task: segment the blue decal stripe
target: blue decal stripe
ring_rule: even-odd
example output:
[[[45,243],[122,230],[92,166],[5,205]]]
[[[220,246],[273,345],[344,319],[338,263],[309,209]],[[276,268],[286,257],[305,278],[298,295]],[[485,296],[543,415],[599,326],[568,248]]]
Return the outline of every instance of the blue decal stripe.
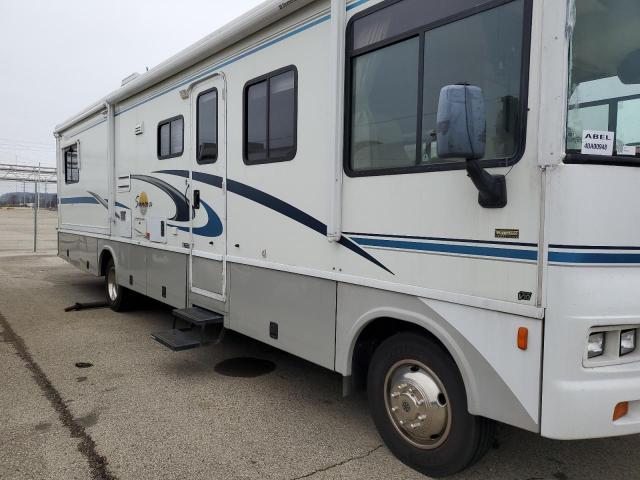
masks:
[[[241,196],[255,202],[279,213],[311,229],[324,236],[327,234],[327,226],[323,223],[315,218],[290,204],[271,195],[242,183],[232,180],[227,179],[227,187],[228,191]],[[386,267],[367,252],[348,238],[342,237],[338,243],[348,249],[378,266],[394,276],[393,272]],[[222,187],[222,177],[201,172],[193,172],[191,177],[195,180],[218,188]],[[188,177],[188,171],[180,170],[161,170],[153,173],[160,173],[176,175],[182,177]]]
[[[304,225],[322,235],[326,237],[327,231],[327,225],[297,208],[271,195],[239,182],[232,180],[227,180],[227,186],[228,190],[262,205],[290,218],[295,221]],[[371,262],[394,276],[393,272],[356,244],[343,236],[338,243]]]
[[[347,237],[342,236],[338,242],[341,245],[345,247],[355,253],[375,264],[389,273],[394,276],[396,275],[383,264],[374,257],[364,250],[357,244]]]
[[[174,170],[168,169],[170,170],[163,170],[152,172],[155,173],[160,173],[167,174],[184,178],[189,178],[189,171],[187,170]]]
[[[349,11],[362,5],[369,2],[371,0],[357,0],[352,3],[348,5],[347,4],[346,10]]]
[[[104,199],[98,195],[92,192],[87,193],[91,193],[92,197],[73,197],[61,198],[60,203],[63,204],[102,204],[106,209],[108,205],[108,199]],[[115,202],[117,207],[122,208],[129,210],[129,207],[119,202]]]
[[[185,222],[191,220],[189,202],[185,195],[173,186],[157,178],[146,175],[131,175],[130,178],[148,183],[157,187],[169,196],[175,204],[176,209],[176,213],[170,220],[181,222]]]
[[[548,258],[549,262],[556,263],[590,264],[640,264],[640,254],[622,253],[595,253],[573,252],[549,252]]]
[[[195,172],[195,170],[192,174],[192,178],[197,181],[208,184],[208,185],[213,186],[217,188],[222,188],[222,177],[214,175],[211,175],[200,172]]]
[[[607,245],[609,246],[595,245],[562,245],[550,244],[549,247],[550,249],[573,250],[610,250],[633,251],[640,251],[640,246],[615,246]]]
[[[208,237],[217,237],[221,235],[223,231],[222,221],[213,209],[205,202],[202,199],[200,202],[207,213],[207,223],[203,226],[193,228],[193,234]],[[184,232],[189,232],[189,226],[182,226],[169,224],[169,226],[175,227]]]
[[[92,196],[90,197],[70,197],[62,198],[60,201],[61,204],[99,204],[98,200]]]
[[[87,191],[87,193],[88,193],[94,197],[98,202],[98,203],[102,205],[103,207],[108,209],[108,201],[104,199],[99,195],[91,191]]]
[[[536,250],[524,250],[505,248],[497,248],[477,246],[459,245],[455,245],[439,243],[430,243],[410,241],[406,241],[394,239],[366,238],[352,237],[353,241],[362,246],[394,249],[411,250],[423,252],[443,253],[463,255],[467,255],[500,258],[518,260],[537,261],[538,253]]]
[[[232,180],[227,180],[227,187],[229,191],[237,194],[269,208],[302,224],[322,235],[326,235],[327,229],[325,224],[306,213],[288,203],[281,200],[271,195],[242,183]]]
[[[437,237],[425,237],[401,235],[379,234],[367,233],[345,232],[343,234],[352,237],[369,237],[390,239],[411,240],[418,240],[432,242],[469,243],[487,245],[497,245],[509,247],[527,247],[536,248],[539,246],[534,243],[512,242],[487,240],[465,239]]]

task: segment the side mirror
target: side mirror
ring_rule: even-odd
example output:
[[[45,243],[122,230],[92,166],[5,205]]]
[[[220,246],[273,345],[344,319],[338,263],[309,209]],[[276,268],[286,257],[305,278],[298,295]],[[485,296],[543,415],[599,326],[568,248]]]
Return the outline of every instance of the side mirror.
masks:
[[[635,50],[626,56],[618,68],[618,76],[621,82],[626,85],[639,84],[640,82],[640,50]]]
[[[437,149],[439,158],[465,158],[467,172],[479,192],[479,204],[485,208],[502,208],[506,206],[507,200],[506,180],[504,175],[491,175],[479,165],[479,160],[485,156],[486,136],[486,111],[482,89],[467,85],[450,85],[443,88],[440,94],[437,118]]]
[[[203,143],[199,145],[198,154],[198,161],[203,162],[213,162],[217,159],[218,151],[217,144],[213,143]]]

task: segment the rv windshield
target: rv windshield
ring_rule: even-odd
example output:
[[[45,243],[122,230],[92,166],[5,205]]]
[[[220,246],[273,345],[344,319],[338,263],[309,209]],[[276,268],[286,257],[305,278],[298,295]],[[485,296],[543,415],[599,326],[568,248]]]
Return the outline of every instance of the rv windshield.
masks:
[[[567,143],[568,153],[580,153],[589,155],[639,157],[640,148],[640,27],[640,2],[636,0],[573,0],[572,19],[574,26],[571,45]]]

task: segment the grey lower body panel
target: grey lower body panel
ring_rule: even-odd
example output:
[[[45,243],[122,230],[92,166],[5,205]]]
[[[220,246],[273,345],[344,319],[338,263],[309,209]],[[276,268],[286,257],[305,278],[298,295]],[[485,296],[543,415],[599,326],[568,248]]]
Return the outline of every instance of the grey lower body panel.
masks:
[[[180,308],[185,307],[187,302],[187,281],[188,255],[114,240],[107,240],[79,234],[58,233],[59,256],[82,270],[98,275],[103,273],[100,269],[106,255],[111,255],[116,266],[117,282],[124,287],[155,299],[172,306]]]
[[[333,370],[335,350],[336,282],[313,277],[256,267],[229,263],[230,321],[230,328],[234,330],[322,366]],[[270,333],[270,323],[278,324],[278,339],[272,338]]]
[[[140,294],[147,295],[147,249],[146,247],[115,241],[99,240],[99,248],[102,264],[102,256],[108,252],[112,253],[116,267],[117,282],[121,285]]]
[[[470,411],[532,431],[539,431],[538,419],[528,415],[520,401],[491,364],[464,335],[414,296],[348,284],[320,278],[234,263],[227,263],[227,301],[223,302],[189,292],[189,255],[111,240],[103,240],[80,235],[59,234],[59,255],[86,272],[87,261],[93,273],[99,273],[101,255],[109,250],[115,258],[119,284],[175,307],[194,305],[225,314],[224,326],[334,371],[346,352],[341,346],[336,353],[336,345],[353,341],[354,332],[349,326],[367,312],[387,310],[408,315],[431,317],[437,329],[447,333],[467,367],[460,369],[463,377],[470,375],[480,379],[477,390],[468,398]],[[199,271],[193,279],[196,286],[207,291],[222,290],[222,262],[198,259]],[[277,324],[277,338],[273,338],[273,324]],[[390,321],[401,316],[385,315]],[[345,376],[351,372],[338,368]],[[434,331],[429,325],[423,325],[427,330]]]
[[[78,234],[58,233],[58,256],[66,260],[73,265],[82,270],[91,273],[95,275],[99,275],[98,254],[98,242],[96,238],[91,237]]]
[[[186,307],[188,255],[157,249],[147,248],[146,254],[147,268],[147,296],[168,304],[175,307]]]
[[[210,292],[221,294],[223,290],[223,262],[219,260],[215,260],[194,256],[192,260],[192,282],[194,287]]]

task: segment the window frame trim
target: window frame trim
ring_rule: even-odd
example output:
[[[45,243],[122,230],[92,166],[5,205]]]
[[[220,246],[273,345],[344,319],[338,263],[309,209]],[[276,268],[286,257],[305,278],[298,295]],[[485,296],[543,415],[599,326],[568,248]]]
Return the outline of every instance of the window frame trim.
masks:
[[[357,20],[404,0],[385,0],[352,16],[349,20],[346,30],[345,59],[345,85],[343,139],[343,171],[350,178],[459,170],[466,169],[466,161],[446,162],[405,167],[396,167],[380,169],[354,170],[351,166],[352,110],[352,98],[353,60],[357,57],[401,42],[416,36],[420,38],[420,53],[424,56],[425,41],[424,37],[427,32],[435,29],[511,3],[517,0],[492,0],[436,21],[407,31],[392,37],[356,50],[353,49],[354,25]],[[522,134],[514,155],[508,159],[485,159],[480,161],[480,165],[485,168],[511,167],[522,159],[526,150],[528,120],[533,8],[533,0],[524,0],[522,47],[522,60],[520,72],[520,94],[521,98],[520,117],[520,130]],[[422,105],[424,85],[424,58],[418,59],[423,68],[419,72],[419,87],[423,90],[418,92],[418,120],[416,127],[422,123]],[[418,134],[416,157],[422,152],[422,131],[415,130]]]
[[[63,147],[62,148],[63,161],[64,165],[64,169],[65,185],[70,185],[79,183],[80,163],[80,143],[78,140]],[[69,181],[67,175],[67,160],[66,156],[68,151],[76,147],[76,166],[75,170],[77,171],[77,180],[73,181]]]
[[[565,155],[563,162],[564,164],[579,165],[595,165],[608,166],[629,167],[633,167],[637,168],[640,167],[640,157],[625,156],[619,155],[605,156],[584,154],[580,153],[573,153],[569,151]]]
[[[186,125],[185,124],[183,115],[178,115],[162,120],[158,122],[156,131],[157,137],[157,160],[163,160],[172,158],[181,157],[184,153],[184,149],[185,145],[184,142]],[[183,124],[182,133],[182,148],[180,152],[172,154],[164,155],[164,156],[160,154],[161,150],[161,141],[160,130],[163,125],[169,124],[169,151],[171,151],[171,123],[177,119],[182,119]]]
[[[242,155],[244,164],[248,166],[285,162],[294,160],[297,155],[298,146],[298,70],[296,66],[292,64],[272,71],[250,80],[246,82],[243,88],[242,135]],[[290,70],[294,75],[294,121],[293,136],[294,143],[292,153],[286,157],[280,158],[273,160],[270,157],[270,142],[269,138],[270,130],[269,126],[270,110],[270,79],[281,74],[289,72]],[[266,110],[266,158],[263,160],[252,161],[248,159],[248,154],[247,150],[248,142],[248,105],[247,96],[249,88],[264,81],[267,81],[266,90],[266,97],[267,101]]]
[[[197,165],[208,165],[215,164],[219,157],[217,149],[215,159],[211,161],[202,162],[199,157],[199,148],[200,144],[199,140],[200,128],[200,116],[199,118],[200,107],[199,103],[200,97],[215,91],[216,95],[215,106],[215,129],[216,149],[219,145],[219,93],[217,87],[213,87],[199,93],[196,98],[196,148],[195,157]]]

